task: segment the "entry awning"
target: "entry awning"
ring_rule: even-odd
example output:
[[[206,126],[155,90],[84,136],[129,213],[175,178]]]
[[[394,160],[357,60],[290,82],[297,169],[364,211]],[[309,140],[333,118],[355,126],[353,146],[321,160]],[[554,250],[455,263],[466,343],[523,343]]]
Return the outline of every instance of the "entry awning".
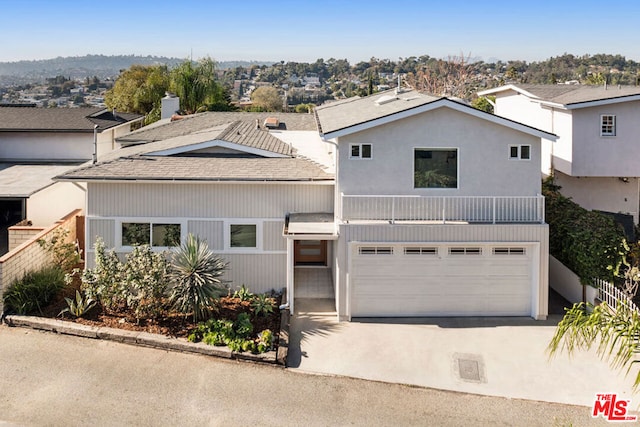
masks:
[[[333,213],[291,213],[286,217],[284,232],[285,236],[303,236],[315,235],[324,239],[337,238],[336,230],[335,226]]]

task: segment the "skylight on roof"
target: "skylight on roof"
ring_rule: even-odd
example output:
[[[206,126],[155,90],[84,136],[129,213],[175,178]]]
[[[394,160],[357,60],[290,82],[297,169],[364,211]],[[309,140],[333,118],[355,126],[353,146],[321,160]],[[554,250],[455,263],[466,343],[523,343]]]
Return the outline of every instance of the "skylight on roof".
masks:
[[[382,96],[375,101],[376,105],[383,105],[394,101],[398,99],[399,98],[395,95],[385,95],[383,96]]]

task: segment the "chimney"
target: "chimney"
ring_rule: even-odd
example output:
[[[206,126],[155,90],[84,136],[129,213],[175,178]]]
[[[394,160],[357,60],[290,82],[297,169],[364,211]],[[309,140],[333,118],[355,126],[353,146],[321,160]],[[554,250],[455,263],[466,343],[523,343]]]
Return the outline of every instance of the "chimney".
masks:
[[[174,114],[178,112],[180,108],[179,98],[172,94],[166,91],[166,96],[162,98],[161,103],[161,119],[171,118]]]

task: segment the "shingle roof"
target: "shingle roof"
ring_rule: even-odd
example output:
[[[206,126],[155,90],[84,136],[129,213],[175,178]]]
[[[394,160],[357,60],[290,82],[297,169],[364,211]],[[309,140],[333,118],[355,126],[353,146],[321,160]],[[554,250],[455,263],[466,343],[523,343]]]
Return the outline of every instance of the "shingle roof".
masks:
[[[5,197],[28,197],[40,190],[54,184],[53,177],[73,169],[78,166],[72,165],[40,164],[22,164],[0,163],[0,196]]]
[[[0,132],[32,132],[36,131],[57,132],[93,132],[95,124],[99,125],[98,132],[144,117],[138,114],[116,112],[115,117],[112,112],[102,108],[37,108],[15,107],[1,107],[0,112]]]
[[[406,91],[396,94],[395,90],[388,90],[372,96],[351,98],[337,102],[324,104],[315,110],[321,129],[321,133],[326,134],[378,119],[425,105],[442,98],[428,95],[415,91]]]
[[[318,166],[311,162],[303,159],[287,157],[283,158],[230,158],[164,157],[138,155],[130,157],[124,157],[111,161],[83,167],[56,177],[60,180],[89,181],[102,180],[141,180],[164,181],[249,181],[262,182],[285,181],[329,181],[334,179],[333,175],[325,172]]]
[[[156,141],[189,134],[221,125],[239,121],[255,123],[256,119],[262,125],[265,119],[269,117],[275,117],[279,119],[282,128],[288,130],[308,130],[313,131],[317,130],[314,116],[309,114],[287,113],[262,113],[240,112],[205,112],[183,118],[180,120],[154,126],[142,128],[118,139],[119,143],[132,143]]]
[[[600,85],[596,86],[590,85],[547,85],[525,84],[515,84],[480,92],[482,94],[495,93],[503,90],[514,89],[519,89],[528,93],[542,100],[554,103],[568,106],[576,104],[627,97],[629,96],[640,95],[640,86],[606,86]]]

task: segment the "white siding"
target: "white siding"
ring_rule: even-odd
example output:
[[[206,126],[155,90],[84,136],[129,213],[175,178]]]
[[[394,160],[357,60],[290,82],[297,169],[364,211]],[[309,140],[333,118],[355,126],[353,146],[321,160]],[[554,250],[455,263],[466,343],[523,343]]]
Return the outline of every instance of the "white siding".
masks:
[[[266,251],[286,251],[286,240],[283,236],[284,221],[266,221],[263,225],[264,243],[262,248]]]
[[[238,288],[244,284],[248,287],[251,292],[266,292],[272,289],[280,290],[286,287],[286,254],[256,254],[252,255],[238,254],[223,254],[222,256],[229,264],[229,269],[223,277],[226,280],[230,280],[232,288]]]
[[[113,248],[115,245],[115,221],[110,219],[86,218],[86,225],[87,230],[86,237],[86,248],[94,248],[97,237],[101,237],[104,242],[106,248]],[[92,254],[91,256],[87,258],[93,258]]]
[[[224,221],[188,221],[188,228],[187,233],[191,233],[207,241],[211,249],[215,251],[220,251],[224,249]]]
[[[88,216],[154,217],[221,218],[272,218],[283,219],[288,212],[333,212],[333,185],[257,184],[180,184],[176,183],[158,184],[124,183],[89,183]]]

